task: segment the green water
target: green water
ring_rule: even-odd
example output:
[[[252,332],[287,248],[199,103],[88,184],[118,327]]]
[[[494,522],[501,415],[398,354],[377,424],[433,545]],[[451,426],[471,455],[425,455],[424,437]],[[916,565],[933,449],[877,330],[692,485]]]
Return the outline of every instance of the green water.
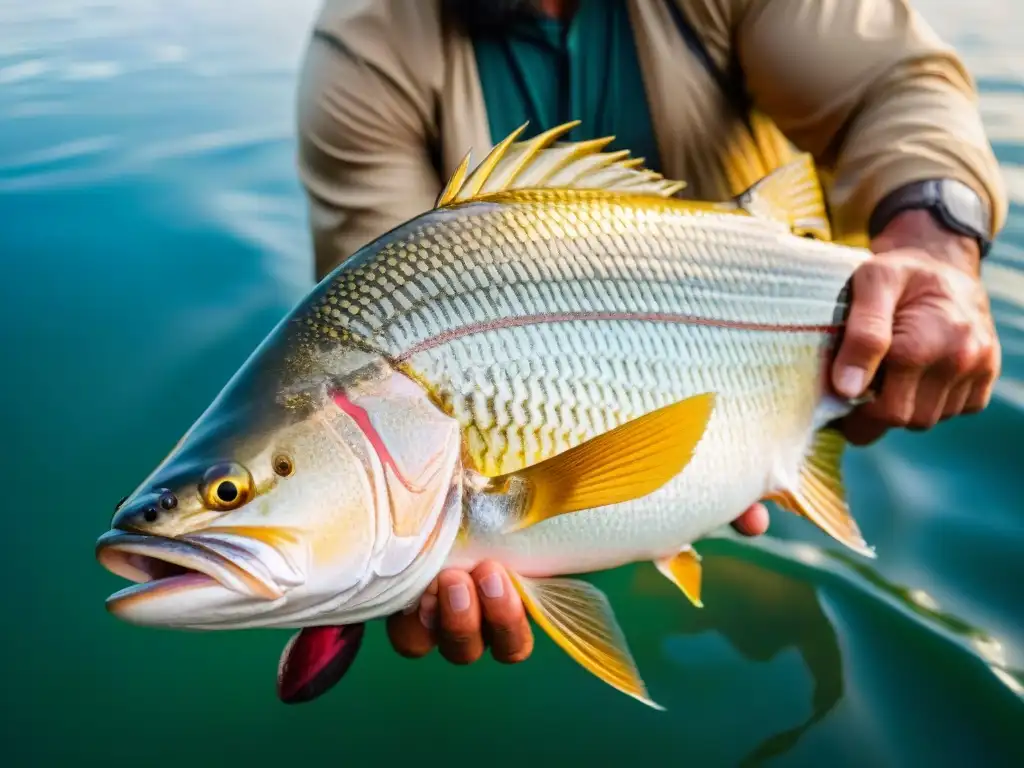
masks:
[[[486,661],[469,668],[398,658],[374,626],[349,676],[331,694],[308,706],[285,708],[274,697],[275,664],[287,635],[281,632],[190,634],[133,628],[106,615],[102,600],[121,583],[94,563],[91,545],[108,524],[113,507],[167,451],[271,326],[312,283],[304,203],[293,174],[292,99],[301,46],[316,3],[306,0],[92,0],[0,0],[0,443],[3,461],[0,664],[0,765],[198,766],[211,764],[446,765],[730,765],[764,758],[774,766],[1024,766],[1024,519],[1020,437],[1024,434],[1024,311],[1000,303],[997,309],[1005,350],[1005,374],[989,412],[921,435],[897,434],[848,460],[852,504],[880,559],[873,564],[847,556],[802,520],[776,514],[772,536],[753,543],[724,538],[706,545],[705,610],[696,612],[648,565],[601,574],[653,695],[669,712],[651,711],[588,676],[544,638],[529,663],[509,668]],[[964,53],[984,92],[983,106],[1015,203],[1009,227],[992,260],[1005,269],[1024,266],[1024,56],[1015,53],[1024,16],[1011,2],[927,2],[923,10]],[[1002,271],[993,282],[996,291],[1021,276]]]

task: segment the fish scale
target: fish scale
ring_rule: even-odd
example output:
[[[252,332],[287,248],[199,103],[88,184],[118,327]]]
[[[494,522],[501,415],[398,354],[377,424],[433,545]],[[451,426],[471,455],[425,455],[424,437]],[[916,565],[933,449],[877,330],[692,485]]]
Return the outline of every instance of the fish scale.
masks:
[[[850,260],[831,259],[822,243],[798,240],[762,221],[650,203],[640,209],[597,196],[568,199],[558,194],[530,193],[505,206],[495,202],[477,203],[427,216],[416,230],[398,235],[378,257],[344,278],[357,295],[382,266],[400,296],[421,298],[399,313],[366,312],[342,317],[337,331],[358,334],[389,357],[403,359],[463,426],[476,468],[487,474],[507,473],[548,458],[657,408],[704,391],[716,391],[720,402],[706,438],[709,446],[722,446],[704,468],[698,451],[693,474],[745,473],[735,456],[761,442],[765,455],[778,440],[809,431],[817,385],[790,387],[778,372],[818,368],[829,335],[821,330],[794,332],[794,326],[829,328],[843,311],[842,290],[852,270]],[[616,548],[622,526],[643,527],[668,550],[699,532],[676,522],[672,531],[652,522],[679,498],[695,498],[682,478],[636,506],[650,511],[651,521],[621,510],[599,517],[616,525],[601,527],[589,512],[545,522],[533,530],[502,539],[499,551],[517,560],[509,550],[521,547],[525,560],[564,545],[562,529],[587,529],[590,552],[601,551],[593,531],[606,530],[600,540]],[[638,313],[667,311],[690,316],[695,320],[786,326],[781,330],[746,331],[705,325],[638,320],[547,323],[517,327],[488,328],[508,318],[591,312]],[[428,281],[416,282],[424,272],[414,268],[426,237],[436,246]],[[475,326],[480,330],[409,355],[418,345]],[[788,414],[793,425],[778,424],[777,413]],[[479,535],[477,545],[491,547],[498,543]],[[698,504],[691,517],[707,520]],[[627,359],[640,376],[627,374]]]
[[[797,250],[784,230],[731,215],[684,212],[670,206],[640,217],[635,209],[597,199],[572,203],[547,200],[538,194],[538,202],[521,201],[512,205],[527,210],[529,215],[511,217],[522,237],[517,239],[499,230],[487,246],[470,233],[511,219],[495,202],[471,204],[460,210],[429,213],[422,224],[386,247],[376,259],[338,278],[320,303],[311,307],[316,334],[351,334],[371,342],[389,355],[399,356],[419,342],[457,327],[522,312],[561,312],[590,310],[652,311],[660,307],[716,319],[783,324],[831,324],[839,307],[834,287],[848,278],[849,261],[828,258],[822,243],[808,242]],[[576,239],[556,240],[547,223],[567,224],[571,213],[575,228],[586,230],[586,222],[613,216],[621,218],[621,237],[586,231]],[[385,312],[382,304],[372,302],[369,291],[381,283],[399,305],[398,311]],[[439,249],[429,264],[422,259],[424,237],[430,237]],[[322,312],[331,299],[338,305],[331,313]],[[434,215],[445,224],[444,231],[430,220]],[[487,286],[477,285],[480,275],[490,277]],[[596,287],[602,271],[610,277]],[[478,224],[470,228],[462,224],[467,218]],[[553,241],[560,246],[554,253],[548,246]],[[526,264],[538,268],[533,277]]]

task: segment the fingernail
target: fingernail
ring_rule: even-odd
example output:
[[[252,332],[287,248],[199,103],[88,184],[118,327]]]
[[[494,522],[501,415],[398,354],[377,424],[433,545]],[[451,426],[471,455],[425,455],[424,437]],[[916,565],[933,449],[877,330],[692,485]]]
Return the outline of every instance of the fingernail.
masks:
[[[463,584],[455,584],[448,588],[448,597],[450,605],[453,611],[460,612],[467,610],[470,605],[470,595],[467,586]]]
[[[435,595],[425,594],[421,599],[419,609],[419,618],[422,624],[428,629],[433,629],[436,624],[436,609],[437,599]]]
[[[491,599],[500,598],[504,593],[504,585],[500,573],[491,573],[480,581],[480,587],[485,597]]]
[[[849,367],[841,370],[838,375],[837,380],[838,387],[843,394],[852,397],[859,395],[863,392],[866,384],[866,371],[862,369],[854,367]]]

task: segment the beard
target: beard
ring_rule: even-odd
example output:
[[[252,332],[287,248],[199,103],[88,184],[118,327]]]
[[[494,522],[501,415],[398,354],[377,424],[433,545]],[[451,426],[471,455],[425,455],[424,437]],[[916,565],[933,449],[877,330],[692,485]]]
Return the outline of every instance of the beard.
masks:
[[[511,24],[523,18],[537,14],[537,0],[443,0],[442,5],[446,16],[464,28],[466,32],[472,36],[480,36],[502,32]]]

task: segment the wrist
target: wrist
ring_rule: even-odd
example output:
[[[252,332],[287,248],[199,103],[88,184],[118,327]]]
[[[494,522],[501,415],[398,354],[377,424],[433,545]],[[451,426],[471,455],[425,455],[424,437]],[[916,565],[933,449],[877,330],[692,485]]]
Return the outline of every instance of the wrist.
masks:
[[[956,267],[975,276],[980,273],[981,251],[976,239],[952,231],[940,225],[928,210],[912,209],[896,214],[881,231],[871,240],[871,248],[876,254],[901,249],[915,249],[926,253],[933,258]]]
[[[991,245],[991,216],[989,203],[968,184],[953,178],[936,178],[911,182],[893,190],[878,202],[868,222],[868,231],[872,240],[879,240],[891,247],[915,247],[926,251],[934,257],[949,262],[966,271],[978,272],[980,262]]]

